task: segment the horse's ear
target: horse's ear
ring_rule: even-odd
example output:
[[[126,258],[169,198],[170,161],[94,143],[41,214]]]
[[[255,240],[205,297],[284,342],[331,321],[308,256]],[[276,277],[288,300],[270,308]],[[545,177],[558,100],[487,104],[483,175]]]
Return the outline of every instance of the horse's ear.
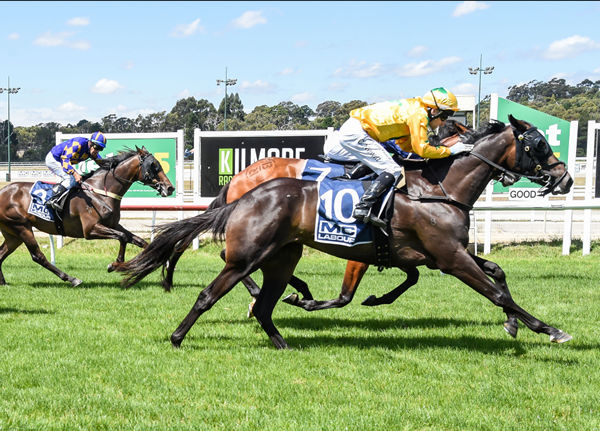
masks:
[[[508,117],[510,124],[518,130],[526,130],[527,128],[527,126],[522,121],[517,119],[511,114],[509,114]]]
[[[141,152],[141,150],[136,144],[135,149],[136,147],[136,152],[139,153]]]

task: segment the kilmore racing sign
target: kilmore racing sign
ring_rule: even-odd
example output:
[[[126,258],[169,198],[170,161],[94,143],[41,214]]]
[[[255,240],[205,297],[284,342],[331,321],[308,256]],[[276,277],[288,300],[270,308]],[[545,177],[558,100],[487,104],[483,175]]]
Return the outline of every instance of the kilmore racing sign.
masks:
[[[256,161],[269,157],[312,159],[318,159],[323,153],[323,146],[327,136],[328,130],[321,131],[259,132],[200,132],[200,196],[205,197],[215,197],[223,186],[230,182],[232,177]]]

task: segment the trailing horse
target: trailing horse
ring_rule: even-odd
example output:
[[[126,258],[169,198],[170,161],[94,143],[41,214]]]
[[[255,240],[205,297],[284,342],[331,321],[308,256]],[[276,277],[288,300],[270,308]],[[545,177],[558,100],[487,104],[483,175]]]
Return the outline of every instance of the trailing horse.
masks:
[[[523,175],[543,185],[542,193],[567,193],[573,182],[563,162],[557,160],[543,135],[532,125],[509,116],[510,124],[491,122],[485,130],[472,137],[474,147],[472,152],[445,159],[431,160],[432,172],[415,170],[409,172],[410,194],[395,193],[389,243],[391,251],[390,266],[397,267],[411,275],[416,273],[418,265],[438,269],[457,278],[501,308],[508,318],[504,326],[508,333],[516,337],[516,323],[519,319],[534,332],[548,334],[552,342],[562,343],[571,340],[570,335],[541,321],[520,307],[511,296],[502,269],[496,264],[468,253],[469,211],[492,178],[496,178],[508,183]],[[191,310],[171,336],[171,345],[178,347],[199,316],[208,310],[241,280],[259,269],[263,272],[263,284],[253,310],[256,319],[277,348],[288,348],[287,344],[272,322],[272,312],[301,257],[304,244],[340,258],[373,264],[378,261],[376,247],[371,243],[349,247],[315,241],[315,215],[320,201],[319,182],[280,178],[267,182],[247,193],[235,202],[191,218],[165,225],[153,242],[136,257],[116,269],[126,274],[124,285],[132,285],[167,261],[184,244],[203,232],[211,232],[218,237],[225,237],[225,267],[214,280],[201,292]]]
[[[30,252],[32,260],[74,286],[81,284],[81,280],[70,276],[50,263],[41,251],[33,233],[33,228],[49,234],[59,234],[70,237],[90,239],[115,239],[119,241],[120,247],[116,261],[109,265],[108,270],[112,271],[117,266],[124,261],[126,245],[130,243],[142,248],[148,246],[146,241],[130,232],[119,224],[120,216],[120,200],[134,182],[138,181],[155,189],[163,197],[171,195],[175,189],[166,176],[159,162],[145,148],[124,151],[113,157],[96,160],[99,168],[83,177],[81,186],[71,189],[64,206],[64,212],[56,224],[56,218],[30,214],[29,210],[32,199],[31,190],[35,183],[25,182],[13,182],[0,190],[0,230],[5,239],[0,248],[0,284],[7,284],[1,269],[2,262],[23,242]],[[44,203],[38,204],[43,208]]]

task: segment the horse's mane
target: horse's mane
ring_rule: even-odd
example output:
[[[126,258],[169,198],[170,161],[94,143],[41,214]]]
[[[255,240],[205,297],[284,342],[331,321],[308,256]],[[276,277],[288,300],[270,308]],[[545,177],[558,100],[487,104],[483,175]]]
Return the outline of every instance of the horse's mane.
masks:
[[[121,150],[114,156],[96,160],[95,162],[100,167],[82,176],[82,181],[88,179],[98,171],[109,171],[124,161],[132,157],[137,154],[137,151],[129,148],[124,148],[126,149]]]
[[[490,121],[481,126],[478,130],[470,130],[461,136],[465,138],[461,141],[467,145],[474,145],[478,141],[484,137],[489,135],[496,134],[502,132],[506,128],[506,124],[502,122],[494,120],[490,120]]]

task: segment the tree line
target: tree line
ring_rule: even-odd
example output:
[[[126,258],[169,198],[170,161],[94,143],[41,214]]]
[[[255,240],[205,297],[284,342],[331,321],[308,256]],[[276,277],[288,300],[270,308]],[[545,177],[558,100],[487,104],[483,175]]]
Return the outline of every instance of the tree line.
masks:
[[[178,100],[172,110],[142,115],[134,119],[111,114],[104,117],[97,123],[83,119],[76,124],[63,125],[52,122],[27,127],[10,125],[11,162],[42,162],[55,142],[55,133],[59,131],[63,133],[87,135],[99,130],[105,133],[141,133],[175,131],[183,128],[186,149],[193,148],[193,131],[196,127],[204,131],[227,130],[297,130],[339,128],[348,117],[351,110],[367,105],[367,101],[355,100],[345,103],[334,101],[321,102],[314,111],[307,105],[300,106],[288,101],[273,106],[261,105],[256,107],[249,113],[245,113],[239,93],[227,95],[227,102],[224,97],[217,109],[209,100],[190,97]],[[568,85],[564,79],[555,78],[548,82],[532,81],[528,83],[509,87],[507,99],[569,121],[579,120],[579,130],[577,156],[585,155],[588,120],[600,121],[600,80],[593,82],[587,79],[576,85]],[[0,122],[0,162],[7,162],[7,133],[8,121]],[[486,96],[481,102],[481,122],[488,121],[490,97]],[[472,125],[470,113],[466,120]]]

